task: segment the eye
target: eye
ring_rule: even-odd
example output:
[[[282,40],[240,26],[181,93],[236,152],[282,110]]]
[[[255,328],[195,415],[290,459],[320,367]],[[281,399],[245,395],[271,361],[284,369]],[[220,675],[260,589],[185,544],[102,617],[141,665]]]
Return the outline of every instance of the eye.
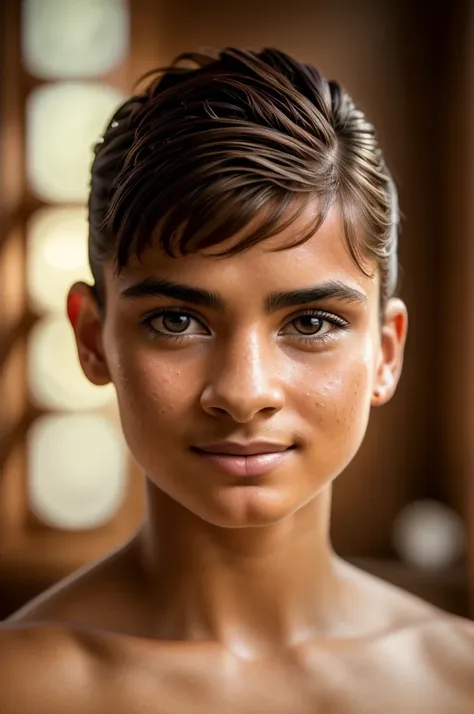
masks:
[[[179,310],[165,310],[145,318],[144,322],[149,330],[157,336],[185,336],[201,334],[207,335],[208,332],[199,320],[186,312]]]
[[[288,324],[285,329],[285,334],[305,338],[321,339],[330,333],[340,329],[347,329],[348,323],[340,317],[335,314],[312,310],[293,318]]]
[[[293,320],[291,323],[295,327],[298,332],[306,336],[324,333],[324,328],[331,329],[332,324],[318,316],[310,315],[303,315]]]

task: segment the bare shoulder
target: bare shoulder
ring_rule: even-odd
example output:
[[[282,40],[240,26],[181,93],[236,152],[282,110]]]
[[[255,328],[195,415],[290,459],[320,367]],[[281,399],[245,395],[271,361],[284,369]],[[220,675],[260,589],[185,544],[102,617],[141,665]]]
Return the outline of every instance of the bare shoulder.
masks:
[[[14,626],[0,625],[0,698],[2,714],[29,714],[35,712],[46,712],[53,714],[67,711],[72,713],[84,711],[91,688],[92,674],[91,663],[85,649],[81,644],[80,639],[62,627],[22,625]]]
[[[375,633],[374,641],[393,645],[405,658],[423,662],[425,667],[440,674],[444,671],[449,675],[455,668],[460,677],[465,676],[466,683],[474,686],[474,623],[469,620],[449,614],[429,603],[387,582],[367,573],[359,571],[351,566],[346,571],[347,576],[352,579],[361,600],[365,603],[366,629]]]
[[[419,641],[427,656],[436,664],[459,668],[458,673],[466,672],[474,695],[474,622],[461,618],[443,613],[419,627]]]
[[[474,627],[472,622],[444,614],[420,624],[407,639],[408,647],[404,655],[401,647],[400,654],[409,668],[420,673],[420,678],[426,682],[426,690],[431,692],[433,697],[432,711],[436,709],[435,704],[454,714],[469,714],[473,711],[474,693]]]
[[[446,702],[447,712],[471,712],[473,708],[474,694],[474,622],[449,614],[415,596],[383,583],[386,590],[386,604],[389,615],[388,620],[391,624],[387,629],[387,636],[382,638],[387,648],[395,657],[403,676],[410,678],[412,673],[416,673],[415,679],[418,683],[425,681],[425,689],[438,697],[437,703]]]
[[[139,576],[126,548],[124,548],[89,566],[74,573],[46,591],[14,613],[8,618],[7,623],[12,626],[33,623],[65,623],[114,632],[137,628],[135,613],[142,609],[136,606],[143,590]],[[133,619],[133,623],[127,623]]]

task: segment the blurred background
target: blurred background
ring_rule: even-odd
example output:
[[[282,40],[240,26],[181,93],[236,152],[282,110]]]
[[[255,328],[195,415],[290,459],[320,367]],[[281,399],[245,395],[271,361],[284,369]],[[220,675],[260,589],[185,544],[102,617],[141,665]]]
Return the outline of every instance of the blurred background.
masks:
[[[404,376],[393,403],[375,412],[361,453],[335,486],[333,540],[337,552],[366,569],[450,611],[472,618],[474,611],[473,499],[474,433],[474,290],[473,207],[474,170],[473,133],[474,3],[464,0],[436,4],[403,0],[294,0],[290,2],[200,0],[1,0],[0,13],[0,619],[73,570],[114,549],[134,533],[143,515],[142,479],[121,437],[113,389],[91,387],[82,376],[64,309],[67,288],[76,279],[88,279],[86,205],[91,152],[112,112],[143,72],[169,63],[178,52],[230,45],[255,49],[271,45],[317,65],[328,77],[340,80],[378,129],[380,142],[398,185],[404,218],[399,250],[403,269],[401,292],[410,310],[410,331]]]

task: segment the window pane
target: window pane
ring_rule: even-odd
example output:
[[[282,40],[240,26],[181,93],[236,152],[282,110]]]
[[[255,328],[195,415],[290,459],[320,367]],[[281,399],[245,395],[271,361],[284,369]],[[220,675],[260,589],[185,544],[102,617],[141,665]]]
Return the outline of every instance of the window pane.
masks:
[[[22,43],[24,64],[31,75],[46,79],[81,78],[98,76],[108,71],[121,62],[127,56],[129,37],[129,16],[128,3],[118,0],[24,0],[23,5]]]
[[[28,179],[32,189],[43,200],[54,202],[73,202],[84,203],[87,199],[90,180],[90,168],[93,156],[93,149],[102,134],[109,119],[123,98],[117,90],[100,83],[63,82],[43,86],[33,92],[27,100],[26,145],[26,165]]]
[[[41,210],[34,214],[27,227],[27,282],[29,297],[34,308],[39,311],[60,312],[64,314],[68,290],[75,281],[91,282],[92,276],[88,263],[88,229],[86,208],[77,208],[55,208]]]
[[[38,322],[30,334],[28,349],[28,368],[29,388],[32,400],[41,407],[50,409],[73,411],[98,408],[108,405],[116,399],[115,391],[112,385],[98,387],[91,384],[84,375],[79,362],[73,331],[66,317],[60,316],[51,316]]]
[[[82,414],[78,415],[58,415],[43,417],[34,424],[28,435],[28,491],[30,508],[42,521],[55,528],[71,530],[96,528],[113,517],[122,503],[126,494],[128,469],[126,448],[120,432],[104,417],[98,415]]]

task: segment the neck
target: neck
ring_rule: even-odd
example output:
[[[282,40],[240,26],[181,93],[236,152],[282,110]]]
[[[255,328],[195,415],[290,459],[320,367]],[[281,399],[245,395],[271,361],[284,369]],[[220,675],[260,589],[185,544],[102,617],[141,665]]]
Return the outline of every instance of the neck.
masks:
[[[256,528],[227,529],[210,525],[181,506],[148,482],[148,516],[138,540],[152,599],[156,633],[159,638],[189,640],[217,640],[242,656],[248,656],[276,646],[291,646],[322,634],[334,633],[344,616],[343,591],[339,562],[332,552],[328,536],[331,493],[329,488],[292,516],[275,525]]]

